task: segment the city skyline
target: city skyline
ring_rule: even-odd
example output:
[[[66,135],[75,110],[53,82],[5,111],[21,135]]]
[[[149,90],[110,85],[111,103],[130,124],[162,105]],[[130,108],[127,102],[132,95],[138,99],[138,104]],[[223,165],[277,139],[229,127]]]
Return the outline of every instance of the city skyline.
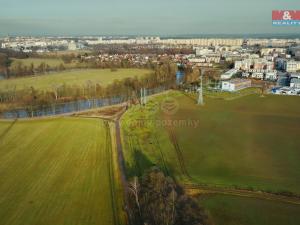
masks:
[[[251,35],[266,34],[286,35],[287,34],[300,34],[300,27],[276,27],[272,26],[271,18],[272,10],[279,9],[300,9],[300,2],[295,0],[284,1],[280,0],[275,2],[272,0],[267,0],[262,2],[257,0],[247,1],[227,0],[229,1],[215,0],[207,2],[201,2],[193,0],[183,2],[178,0],[171,1],[167,0],[161,2],[157,0],[149,1],[134,0],[124,1],[116,0],[108,2],[91,0],[83,2],[77,0],[73,1],[66,1],[62,2],[57,0],[43,2],[35,0],[30,0],[25,2],[18,0],[11,1],[1,0],[0,17],[0,36],[13,35],[70,35],[74,36],[81,35],[156,35],[160,36],[175,35],[211,35],[215,34],[232,35],[242,35],[247,34]]]

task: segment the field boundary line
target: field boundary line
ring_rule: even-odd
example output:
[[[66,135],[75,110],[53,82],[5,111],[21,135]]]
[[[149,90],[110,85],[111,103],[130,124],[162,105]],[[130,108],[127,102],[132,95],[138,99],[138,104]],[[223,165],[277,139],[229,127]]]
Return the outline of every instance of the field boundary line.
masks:
[[[167,165],[162,149],[159,142],[156,134],[154,134],[154,137],[156,145],[159,151],[161,160],[163,164],[164,169],[167,175],[170,176],[170,173],[168,168]]]
[[[117,198],[116,200],[115,192],[116,188],[115,187],[115,183],[114,178],[115,180],[113,164],[112,145],[112,140],[110,132],[110,129],[108,121],[104,121],[104,125],[106,130],[106,145],[107,163],[107,167],[109,174],[109,181],[110,189],[111,201],[113,213],[113,217],[114,225],[120,225],[118,209],[116,205]]]
[[[115,131],[116,147],[118,159],[118,168],[120,172],[121,183],[123,187],[123,195],[125,207],[125,210],[127,218],[127,224],[131,224],[130,216],[128,195],[129,193],[128,184],[126,174],[126,169],[125,160],[123,152],[122,140],[121,133],[121,124],[120,122],[121,118],[123,115],[127,110],[127,108],[126,108],[120,113],[119,113],[114,121]]]
[[[184,159],[181,148],[180,147],[178,143],[178,142],[174,129],[172,127],[168,127],[167,130],[175,151],[177,156],[178,161],[180,166],[181,171],[183,175],[189,178],[191,178],[191,177],[188,172],[186,168],[185,162]]]
[[[236,196],[252,198],[260,199],[264,200],[277,201],[293,204],[300,205],[300,198],[296,197],[291,197],[278,194],[274,194],[261,191],[257,191],[243,190],[228,188],[221,188],[205,186],[193,184],[183,184],[183,187],[187,190],[198,190],[200,195],[202,191],[204,195],[205,194],[219,194]]]

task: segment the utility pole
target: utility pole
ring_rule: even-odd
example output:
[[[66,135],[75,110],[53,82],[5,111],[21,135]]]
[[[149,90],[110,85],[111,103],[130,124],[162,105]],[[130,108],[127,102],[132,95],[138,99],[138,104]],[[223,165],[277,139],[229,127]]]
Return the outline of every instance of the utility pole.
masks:
[[[140,99],[141,105],[145,105],[147,103],[147,99],[146,94],[147,96],[146,88],[141,88],[140,93]]]
[[[144,90],[144,104],[147,104],[147,91],[145,87]]]
[[[140,102],[142,106],[143,104],[143,88],[141,88],[140,93]]]
[[[203,92],[203,75],[205,71],[204,69],[201,69],[200,84],[200,88],[198,90],[198,100],[197,104],[200,105],[204,105]]]

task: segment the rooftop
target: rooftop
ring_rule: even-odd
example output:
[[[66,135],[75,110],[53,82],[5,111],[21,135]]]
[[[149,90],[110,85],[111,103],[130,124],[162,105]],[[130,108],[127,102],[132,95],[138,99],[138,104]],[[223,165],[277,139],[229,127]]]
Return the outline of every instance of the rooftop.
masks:
[[[251,80],[246,79],[242,79],[236,78],[234,79],[232,79],[227,82],[229,82],[233,84],[237,84],[247,82],[251,82]]]

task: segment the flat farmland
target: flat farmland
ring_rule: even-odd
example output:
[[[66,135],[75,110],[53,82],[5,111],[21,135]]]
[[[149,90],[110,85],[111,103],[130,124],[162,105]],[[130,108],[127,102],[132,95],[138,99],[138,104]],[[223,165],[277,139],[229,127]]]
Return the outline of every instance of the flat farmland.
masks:
[[[223,195],[204,195],[199,198],[199,203],[207,209],[215,224],[224,225],[265,225],[269,224],[276,225],[295,225],[300,224],[300,206],[291,204],[258,199],[244,197]]]
[[[214,186],[241,188],[276,192],[287,191],[299,194],[300,186],[300,141],[298,137],[300,132],[300,98],[289,96],[280,96],[268,95],[264,97],[255,94],[228,101],[215,98],[205,98],[205,105],[201,107],[196,105],[194,100],[182,94],[173,92],[150,100],[147,106],[142,108],[136,107],[129,110],[123,119],[124,123],[123,134],[130,138],[124,138],[125,154],[127,164],[131,174],[150,165],[158,165],[171,175],[185,183],[204,184]],[[177,102],[178,110],[172,115],[166,114],[158,105],[158,110],[152,110],[167,97],[172,97]],[[190,124],[186,123],[180,124],[181,121],[190,121]],[[175,122],[168,126],[168,121]]]
[[[0,80],[0,89],[4,90],[8,88],[14,87],[18,90],[26,88],[34,87],[36,89],[42,90],[44,91],[53,89],[53,86],[64,85],[62,84],[73,85],[86,85],[89,81],[95,84],[97,83],[103,86],[111,83],[115,80],[121,80],[125,78],[132,77],[142,77],[151,72],[150,70],[140,69],[119,69],[113,72],[109,69],[84,69],[78,70],[66,71],[44,75],[35,76],[31,77],[20,78],[5,80]]]
[[[0,225],[45,225],[49,224],[96,225],[113,225],[120,219],[118,210],[122,200],[119,190],[118,183],[113,180],[118,176],[115,161],[112,149],[108,125],[97,119],[60,118],[40,120],[9,122],[0,122]]]

